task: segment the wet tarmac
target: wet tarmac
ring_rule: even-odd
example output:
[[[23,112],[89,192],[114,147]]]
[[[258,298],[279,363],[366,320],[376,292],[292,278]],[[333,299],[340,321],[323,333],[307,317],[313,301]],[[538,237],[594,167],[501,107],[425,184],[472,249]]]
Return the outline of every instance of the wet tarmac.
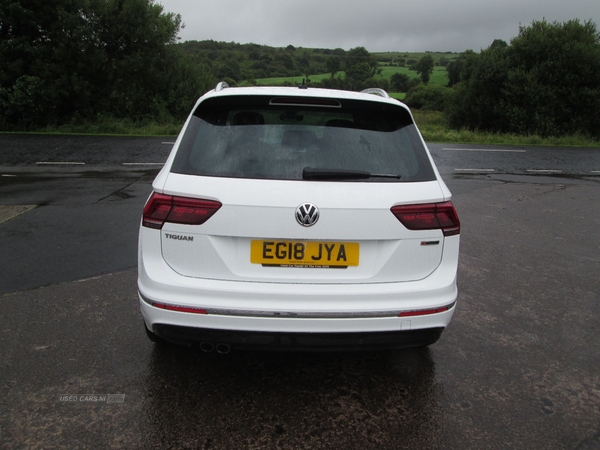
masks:
[[[0,448],[48,448],[355,449],[600,449],[600,190],[597,180],[481,175],[448,180],[462,221],[458,312],[439,342],[429,348],[398,351],[314,354],[235,352],[226,355],[176,347],[158,348],[145,337],[137,301],[135,268],[120,269],[108,274],[0,296]],[[32,209],[0,226],[20,224],[36,211]]]

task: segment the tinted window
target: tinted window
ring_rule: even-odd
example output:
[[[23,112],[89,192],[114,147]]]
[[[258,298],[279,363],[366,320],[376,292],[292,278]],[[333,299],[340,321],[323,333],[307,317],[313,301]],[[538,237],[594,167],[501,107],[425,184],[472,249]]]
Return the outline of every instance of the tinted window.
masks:
[[[271,98],[246,96],[242,97],[225,97],[210,99],[199,105],[184,135],[172,168],[172,172],[208,176],[269,179],[301,180],[306,167],[327,170],[358,171],[399,176],[395,178],[375,177],[359,181],[429,181],[435,179],[431,165],[409,114],[401,107],[373,102],[345,101],[334,102],[334,106],[313,106],[309,104],[289,104],[271,104]]]

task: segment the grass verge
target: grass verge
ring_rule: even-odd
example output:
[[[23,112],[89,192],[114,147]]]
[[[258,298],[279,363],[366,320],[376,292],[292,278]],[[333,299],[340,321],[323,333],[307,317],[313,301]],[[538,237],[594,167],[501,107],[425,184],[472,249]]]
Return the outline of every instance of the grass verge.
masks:
[[[463,144],[479,144],[525,146],[566,146],[600,148],[600,140],[595,140],[585,136],[544,137],[533,135],[502,134],[478,131],[463,130],[453,130],[448,128],[446,116],[441,112],[431,111],[411,110],[425,140],[429,142],[437,142]],[[77,123],[31,130],[29,133],[96,135],[131,136],[177,136],[183,124],[183,120],[179,121],[173,119],[160,123],[152,121],[135,122],[127,119],[123,120],[111,118],[101,117],[97,121],[89,123]],[[21,133],[15,130],[14,134]]]
[[[586,136],[577,135],[556,137],[542,137],[538,135],[522,135],[503,133],[495,133],[480,131],[472,131],[464,129],[458,130],[450,129],[447,124],[447,120],[443,112],[431,111],[412,110],[413,115],[418,126],[424,138],[428,142],[432,142],[466,144],[477,144],[523,146],[562,146],[581,147],[600,148],[600,141]]]
[[[170,136],[177,135],[183,126],[183,120],[168,119],[161,123],[150,120],[135,121],[128,119],[120,119],[109,117],[100,117],[95,121],[87,123],[79,122],[67,124],[59,126],[49,126],[31,131],[36,133],[59,134],[111,135],[142,136]]]

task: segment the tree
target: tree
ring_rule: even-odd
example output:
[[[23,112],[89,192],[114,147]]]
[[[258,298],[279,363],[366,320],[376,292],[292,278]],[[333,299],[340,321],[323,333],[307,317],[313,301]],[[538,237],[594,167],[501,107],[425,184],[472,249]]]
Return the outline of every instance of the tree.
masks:
[[[230,78],[236,81],[236,82],[241,80],[241,75],[240,66],[237,60],[229,59],[223,63],[220,67],[217,76],[218,79]]]
[[[18,122],[25,129],[52,118],[62,107],[65,88],[73,82],[80,88],[86,84],[64,73],[64,67],[73,65],[76,61],[72,61],[73,51],[66,55],[62,65],[50,56],[69,46],[69,38],[80,42],[80,29],[83,22],[70,14],[73,6],[61,0],[18,2],[3,0],[0,4],[0,78],[0,125],[5,128]],[[60,27],[69,26],[69,34],[61,33]],[[86,102],[85,94],[74,102]],[[31,105],[36,105],[35,111],[31,111]]]
[[[505,87],[507,106],[509,112],[508,125],[510,129],[526,132],[534,131],[543,135],[553,135],[578,132],[600,136],[600,36],[593,22],[580,23],[577,19],[563,24],[542,22],[534,22],[531,27],[521,28],[518,36],[512,41],[509,53],[510,61],[509,77]]]
[[[431,74],[433,73],[434,65],[434,61],[432,55],[425,55],[419,59],[415,66],[415,70],[420,76],[424,84],[426,84],[429,82]]]
[[[448,77],[448,87],[452,87],[460,82],[461,78],[461,73],[464,68],[466,55],[464,54],[453,60],[448,62],[446,66],[446,70]],[[473,53],[472,49],[467,51]]]
[[[534,134],[549,136],[580,133],[600,137],[600,36],[594,23],[589,21],[582,24],[577,19],[563,23],[534,22],[528,27],[521,27],[518,36],[512,40],[510,45],[498,40],[478,55],[474,53],[467,55],[461,75],[461,81],[455,88],[457,93],[450,109],[449,119],[451,126],[483,129],[493,131]]]
[[[508,57],[506,49],[490,47],[479,54],[470,52],[465,55],[464,66],[460,73],[461,82],[454,86],[454,101],[448,106],[449,121],[450,125],[457,128],[466,127],[472,129],[499,131],[506,129],[504,122],[505,118],[502,114],[503,104],[502,92],[507,78],[508,64]]]
[[[409,88],[408,85],[410,79],[407,74],[399,73],[394,73],[390,78],[390,85],[394,92],[407,92]]]
[[[370,68],[376,69],[378,64],[375,58],[363,47],[358,47],[350,49],[346,54],[345,57],[345,64],[344,64],[346,71],[352,67],[362,63],[366,63]]]
[[[156,96],[155,105],[160,105],[164,109],[157,111],[181,119],[187,115],[199,96],[216,86],[216,81],[208,69],[198,64],[177,45],[168,45],[165,57],[165,71],[162,76],[162,80]],[[159,116],[157,120],[163,119]]]
[[[165,59],[166,46],[175,42],[177,34],[181,26],[181,16],[170,13],[164,13],[162,6],[147,0],[94,0],[90,11],[92,36],[97,36],[93,43],[104,63],[98,69],[98,75],[108,77],[108,82],[104,84],[104,91],[97,94],[111,102],[104,107],[118,117],[138,119],[153,115],[148,100],[157,94],[157,83],[161,83],[161,76],[166,68],[164,63]]]
[[[345,66],[347,84],[349,89],[359,90],[362,89],[368,79],[373,77],[378,71],[378,61],[363,47],[357,47],[350,50],[346,53],[344,66]]]
[[[504,49],[508,47],[508,45],[505,40],[499,39],[495,39],[490,46],[491,49]]]
[[[346,78],[349,82],[353,89],[355,84],[361,83],[372,77],[372,70],[367,62],[362,62],[352,66],[346,70]]]
[[[327,60],[326,62],[327,70],[331,75],[332,78],[336,76],[334,75],[340,70],[341,66],[341,61],[339,57],[337,56],[330,56]]]
[[[178,77],[172,71],[173,66],[185,67],[184,72],[189,73],[189,61],[179,61],[183,54],[171,51],[181,27],[181,16],[164,11],[162,6],[151,0],[31,0],[19,2],[0,0],[0,75],[0,127],[17,129],[63,123],[78,119],[93,120],[98,114],[137,119],[174,114],[167,108],[174,107],[178,112],[180,100],[172,98],[174,94],[164,89]],[[177,89],[178,94],[198,96],[204,81],[196,83],[183,83],[191,89]]]

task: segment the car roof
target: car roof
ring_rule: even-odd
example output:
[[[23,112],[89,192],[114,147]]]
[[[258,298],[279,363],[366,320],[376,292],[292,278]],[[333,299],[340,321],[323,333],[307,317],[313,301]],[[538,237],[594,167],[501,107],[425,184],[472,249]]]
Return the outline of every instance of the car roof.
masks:
[[[198,103],[209,98],[241,95],[246,96],[288,96],[314,98],[327,98],[344,100],[358,100],[384,103],[403,107],[408,110],[408,107],[396,99],[389,97],[385,91],[381,89],[368,89],[362,92],[306,87],[257,86],[243,87],[230,87],[223,83],[219,83],[216,88],[208,92],[198,99]]]

